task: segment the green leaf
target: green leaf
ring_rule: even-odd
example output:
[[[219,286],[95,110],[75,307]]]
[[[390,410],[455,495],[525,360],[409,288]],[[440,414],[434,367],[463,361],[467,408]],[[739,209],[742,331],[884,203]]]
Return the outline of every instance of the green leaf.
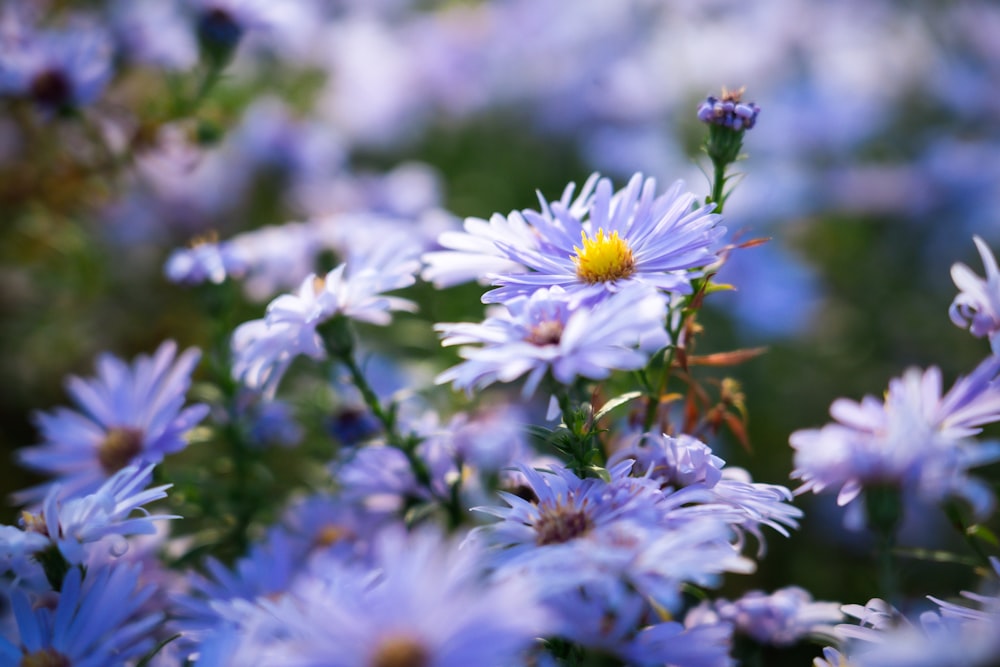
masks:
[[[966,534],[969,536],[976,537],[993,545],[1000,547],[1000,542],[994,532],[984,525],[976,524],[966,528]]]
[[[642,392],[636,391],[631,391],[608,400],[594,416],[594,422],[599,421],[613,410],[618,407],[634,399],[642,396]]]
[[[950,552],[941,550],[934,550],[918,548],[897,548],[892,550],[895,555],[934,562],[947,563],[956,563],[975,567],[980,564],[978,560]]]

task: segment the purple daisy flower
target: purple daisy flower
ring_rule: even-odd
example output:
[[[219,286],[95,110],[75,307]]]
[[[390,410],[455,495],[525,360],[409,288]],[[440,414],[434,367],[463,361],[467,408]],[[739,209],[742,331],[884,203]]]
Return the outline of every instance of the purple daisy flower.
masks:
[[[89,567],[84,575],[79,568],[70,568],[53,605],[40,604],[21,591],[14,591],[11,597],[15,623],[11,629],[17,634],[0,637],[0,663],[7,665],[71,665],[75,667],[126,667],[153,648],[152,630],[162,621],[162,614],[152,614],[139,617],[138,612],[144,603],[154,592],[152,587],[139,585],[140,568],[129,564],[117,564],[112,567]]]
[[[953,301],[949,309],[950,318],[959,327],[968,328],[975,337],[988,337],[994,354],[1000,354],[1000,270],[990,249],[980,237],[974,236],[974,241],[978,249],[984,265],[986,274],[985,279],[980,278],[965,264],[957,263],[952,266],[951,273],[953,280],[960,291]]]
[[[193,240],[190,247],[177,249],[170,254],[164,266],[165,275],[171,282],[190,285],[208,282],[220,284],[228,277],[239,278],[246,274],[250,267],[249,259],[241,252],[241,248],[230,241],[220,241],[210,236]]]
[[[504,222],[494,217],[487,229],[470,230],[470,236],[486,234],[498,251],[497,256],[528,268],[527,272],[515,271],[500,272],[488,277],[499,287],[483,296],[485,303],[503,303],[517,296],[529,294],[543,287],[560,286],[582,299],[600,297],[634,283],[648,285],[665,292],[687,293],[691,291],[690,280],[700,274],[695,270],[717,261],[718,242],[726,229],[718,224],[721,217],[711,213],[711,207],[698,207],[695,195],[684,191],[684,183],[678,182],[662,195],[655,195],[656,181],[636,173],[624,188],[614,193],[609,180],[593,174],[574,200],[572,183],[560,199],[551,203],[540,197],[541,211],[513,212]],[[449,266],[437,256],[434,273],[446,271]],[[467,245],[482,254],[482,244],[470,240]],[[449,242],[452,247],[461,250],[453,237]]]
[[[530,500],[504,492],[499,493],[509,507],[478,507],[473,509],[498,517],[500,521],[473,530],[469,541],[482,542],[495,548],[492,559],[499,577],[528,577],[541,587],[543,599],[557,603],[566,594],[575,595],[581,586],[610,579],[624,582],[644,596],[669,609],[679,606],[682,582],[713,586],[722,572],[752,572],[754,563],[742,557],[731,543],[732,529],[714,511],[704,512],[688,507],[702,498],[697,492],[681,492],[668,499],[649,481],[628,476],[633,462],[629,460],[609,469],[610,482],[595,478],[581,479],[563,467],[541,472],[524,466],[520,468],[534,497]]]
[[[662,434],[656,436],[650,433],[635,438],[632,443],[617,450],[609,459],[609,466],[629,458],[636,461],[631,474],[645,477],[658,483],[663,492],[669,494],[681,489],[700,490],[707,494],[705,502],[715,505],[726,506],[737,511],[738,520],[734,525],[737,530],[751,533],[759,542],[761,554],[766,547],[760,526],[768,526],[787,537],[789,528],[797,528],[802,511],[789,504],[793,494],[783,486],[753,482],[748,472],[740,468],[725,467],[725,461],[714,454],[708,445],[689,435],[673,437]]]
[[[796,586],[790,586],[768,594],[758,591],[752,591],[735,601],[723,599],[703,603],[691,611],[686,618],[686,623],[701,623],[706,621],[731,623],[738,633],[748,636],[760,643],[778,646],[790,646],[804,639],[817,638],[832,641],[835,637],[833,628],[844,619],[840,603],[814,601],[808,591]]]
[[[36,414],[36,421],[44,439],[44,443],[17,451],[18,462],[34,470],[57,476],[54,480],[19,492],[13,496],[18,503],[35,502],[44,498],[52,486],[59,484],[62,497],[79,496],[95,491],[109,477],[126,466],[144,463],[159,463],[165,456],[182,450],[187,446],[186,433],[205,417],[209,409],[207,405],[197,404],[184,407],[186,393],[191,383],[191,374],[201,355],[197,348],[190,348],[176,358],[177,345],[168,340],[162,344],[151,358],[142,354],[130,365],[111,355],[101,355],[97,361],[97,377],[87,380],[72,376],[67,383],[67,391],[79,407],[79,411],[59,408],[52,412]]]
[[[147,489],[154,465],[149,465],[143,468],[132,466],[123,469],[111,477],[94,494],[62,500],[58,484],[50,489],[38,513],[22,512],[22,524],[26,531],[43,534],[54,542],[69,564],[82,564],[92,549],[89,545],[107,539],[109,553],[117,557],[128,551],[128,543],[124,536],[156,533],[155,521],[180,517],[173,515],[149,515],[143,506],[166,496],[165,490],[173,485],[164,485]],[[137,509],[142,511],[142,516],[130,516]]]
[[[231,341],[233,356],[233,376],[250,388],[262,390],[269,396],[273,395],[284,373],[296,356],[303,355],[319,360],[326,358],[326,350],[317,329],[320,324],[339,315],[355,320],[383,326],[391,322],[391,311],[412,311],[417,306],[408,300],[383,294],[413,285],[419,264],[416,258],[417,251],[401,238],[361,254],[357,254],[322,277],[312,274],[306,277],[295,294],[281,295],[268,305],[265,318],[244,323],[234,331]]]
[[[820,492],[829,487],[839,487],[838,504],[845,505],[855,500],[866,486],[889,486],[913,493],[933,503],[948,497],[962,498],[969,503],[977,517],[987,516],[995,502],[994,494],[987,484],[967,474],[969,469],[1000,459],[1000,442],[977,443],[968,438],[980,431],[982,425],[1000,420],[1000,384],[996,379],[1000,366],[1000,357],[989,357],[968,377],[961,378],[942,396],[941,375],[937,367],[926,370],[910,369],[902,377],[891,381],[884,401],[868,395],[859,403],[840,398],[831,405],[830,413],[837,421],[821,428],[796,431],[789,439],[796,452],[792,477],[804,481],[796,492]]]
[[[365,571],[333,561],[312,569],[303,583],[292,594],[276,602],[260,600],[255,614],[252,610],[240,621],[248,629],[268,627],[267,633],[241,631],[240,637],[230,637],[230,652],[219,651],[219,662],[205,662],[205,667],[233,665],[230,656],[241,653],[239,643],[261,642],[258,656],[267,655],[267,660],[249,664],[277,664],[299,667],[322,664],[327,667],[353,667],[357,665],[433,665],[441,667],[515,664],[519,655],[531,648],[548,629],[548,617],[536,604],[529,588],[515,582],[489,582],[482,577],[481,554],[470,544],[461,548],[435,532],[424,531],[408,535],[401,529],[384,532],[377,541],[373,570]]]
[[[24,98],[33,101],[41,111],[49,115],[89,105],[102,93],[112,74],[112,43],[110,37],[100,28],[85,25],[66,31],[28,32],[23,40],[11,45],[0,44],[5,61],[0,68],[0,93]]]
[[[663,326],[667,310],[663,298],[653,290],[636,287],[624,290],[593,305],[580,304],[560,287],[539,290],[531,295],[512,298],[506,305],[508,313],[493,315],[480,324],[466,323],[443,323],[434,326],[443,336],[442,345],[477,343],[479,347],[465,346],[458,353],[466,360],[436,377],[436,383],[452,382],[455,387],[471,392],[497,382],[509,382],[527,374],[523,395],[530,397],[548,371],[561,383],[570,384],[578,376],[604,380],[614,369],[631,370],[643,368],[652,352],[666,346],[668,339]]]

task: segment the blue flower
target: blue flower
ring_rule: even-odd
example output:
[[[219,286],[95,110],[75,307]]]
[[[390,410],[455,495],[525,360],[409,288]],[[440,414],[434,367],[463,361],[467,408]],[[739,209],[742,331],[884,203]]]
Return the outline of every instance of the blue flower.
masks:
[[[686,623],[725,622],[733,625],[737,633],[748,636],[760,643],[778,646],[789,646],[806,639],[823,639],[830,642],[835,638],[834,625],[844,620],[839,603],[814,601],[808,591],[796,586],[790,586],[768,594],[758,591],[751,591],[734,601],[719,599],[701,604],[687,614]]]
[[[699,106],[697,112],[698,119],[706,123],[717,125],[737,131],[753,129],[760,109],[755,103],[742,101],[743,90],[729,91],[723,88],[722,98],[708,96]]]
[[[190,247],[178,249],[172,252],[165,264],[164,271],[166,276],[171,282],[190,285],[208,282],[220,284],[228,277],[240,278],[249,270],[249,259],[241,252],[241,248],[230,241],[220,241],[216,238],[210,236],[193,240]]]
[[[497,257],[525,267],[528,271],[501,271],[488,277],[497,288],[483,296],[484,303],[503,303],[541,288],[558,285],[583,298],[601,297],[638,282],[666,292],[690,293],[690,280],[701,274],[695,270],[717,261],[717,243],[725,231],[709,207],[698,207],[694,195],[683,191],[683,183],[677,182],[664,194],[655,196],[656,181],[635,174],[624,188],[612,194],[611,182],[594,174],[588,180],[577,197],[572,199],[573,186],[568,186],[561,199],[550,203],[541,198],[541,211],[513,212],[505,220],[492,218],[488,229],[477,227],[469,231],[469,236],[483,235],[497,248]],[[454,235],[441,241],[461,252],[468,248],[483,256],[486,243]],[[448,263],[460,261],[461,253],[448,258],[436,254],[433,274],[448,274]]]
[[[990,249],[980,237],[974,235],[974,241],[978,249],[984,265],[986,274],[985,279],[980,278],[965,264],[957,263],[952,266],[951,274],[956,285],[960,291],[953,301],[949,309],[951,320],[958,326],[969,329],[975,337],[988,337],[994,354],[1000,354],[1000,270]]]
[[[353,667],[359,665],[434,665],[442,667],[515,664],[518,656],[536,643],[538,637],[548,629],[548,617],[537,605],[529,588],[516,582],[497,583],[483,580],[481,554],[471,545],[461,547],[432,530],[407,535],[402,529],[386,531],[378,538],[372,570],[362,570],[334,561],[312,568],[296,591],[276,602],[259,601],[256,615],[251,610],[241,620],[240,635],[228,637],[230,652],[218,651],[219,662],[205,662],[205,667],[240,664],[229,659],[234,655],[243,655],[239,643],[261,644],[254,664],[279,664],[294,667],[321,665],[328,667]]]
[[[494,546],[492,561],[499,577],[526,577],[537,582],[544,600],[556,603],[567,594],[576,595],[580,587],[607,580],[618,580],[667,609],[679,606],[681,585],[686,582],[712,587],[722,571],[749,572],[754,564],[741,556],[730,540],[733,534],[728,524],[715,512],[704,512],[688,507],[699,499],[698,494],[681,492],[667,498],[651,481],[628,476],[633,462],[627,460],[609,469],[610,481],[595,478],[581,479],[563,467],[541,472],[524,466],[520,468],[534,497],[530,500],[504,492],[499,493],[509,507],[479,507],[473,509],[498,517],[500,521],[475,529],[469,540]]]
[[[840,398],[831,405],[830,413],[837,421],[818,429],[799,430],[791,435],[790,442],[796,453],[792,477],[803,480],[797,493],[808,491],[820,492],[829,487],[839,487],[838,504],[845,505],[856,499],[867,486],[887,486],[915,494],[933,504],[951,496],[968,501],[977,517],[987,516],[995,502],[994,494],[987,484],[967,474],[969,469],[1000,459],[1000,442],[976,443],[970,439],[984,424],[1000,420],[1000,384],[996,379],[1000,366],[1000,356],[985,359],[969,377],[961,378],[942,396],[941,373],[936,367],[925,371],[910,369],[902,377],[891,381],[884,401],[867,395],[860,403]]]
[[[24,38],[9,45],[0,44],[4,52],[4,66],[0,68],[0,93],[31,100],[44,114],[51,115],[90,105],[102,93],[112,74],[112,42],[104,31],[92,26],[77,26],[74,30],[35,32],[27,30]]]
[[[17,634],[0,637],[0,665],[70,665],[74,667],[126,667],[153,648],[152,630],[162,621],[162,615],[155,613],[138,618],[139,609],[154,592],[152,586],[139,586],[140,568],[127,564],[117,564],[112,567],[89,567],[84,576],[78,568],[70,568],[53,606],[36,603],[20,590],[11,595],[15,623],[10,629]]]
[[[65,499],[58,484],[50,489],[38,514],[26,511],[22,513],[22,522],[25,529],[43,534],[55,543],[67,562],[74,564],[83,563],[88,553],[88,545],[109,538],[108,551],[115,556],[123,555],[129,548],[124,536],[156,533],[154,521],[180,517],[163,515],[149,515],[142,506],[167,496],[165,491],[171,484],[146,489],[154,466],[149,465],[143,468],[132,466],[123,469],[111,477],[93,494]],[[142,516],[132,517],[133,511],[138,509],[143,512]]]
[[[452,382],[455,387],[471,392],[497,382],[510,382],[527,373],[523,394],[530,396],[548,372],[560,383],[569,384],[578,376],[604,380],[613,369],[634,370],[646,365],[650,353],[665,346],[668,341],[664,326],[666,311],[664,300],[653,290],[633,287],[592,305],[579,303],[560,287],[539,290],[531,295],[512,298],[506,305],[507,312],[494,315],[480,324],[464,323],[445,323],[434,326],[443,336],[443,345],[478,343],[480,347],[464,346],[458,352],[466,360],[436,377],[438,383]]]
[[[97,377],[89,380],[73,377],[67,382],[67,391],[81,411],[60,408],[51,413],[38,413],[36,420],[45,441],[40,445],[23,449],[16,454],[19,462],[34,470],[58,476],[55,480],[19,492],[13,497],[19,503],[40,501],[52,486],[59,484],[63,497],[83,495],[94,491],[109,477],[126,466],[144,463],[159,463],[166,455],[178,452],[187,446],[186,434],[208,413],[208,406],[200,404],[184,407],[186,393],[190,385],[192,372],[200,357],[198,349],[190,348],[175,359],[177,347],[171,340],[161,345],[152,357],[141,356],[130,366],[112,355],[101,355],[97,361]]]
[[[714,506],[723,506],[737,511],[733,525],[739,530],[749,532],[757,538],[762,553],[765,545],[760,527],[766,525],[787,537],[787,528],[796,528],[803,512],[790,504],[792,493],[783,486],[753,482],[748,472],[740,468],[725,468],[725,461],[714,455],[708,445],[693,437],[683,434],[677,437],[647,433],[618,448],[609,459],[609,465],[632,458],[636,461],[631,474],[645,477],[658,483],[665,494],[670,494],[680,489],[699,490],[704,493],[702,502]]]
[[[415,283],[414,273],[419,269],[415,248],[408,247],[405,238],[386,243],[368,253],[358,254],[322,277],[311,274],[304,279],[296,293],[281,295],[268,305],[264,319],[249,321],[237,327],[232,336],[233,376],[249,388],[263,390],[267,396],[273,395],[284,373],[295,357],[302,355],[318,360],[326,358],[326,350],[317,329],[320,324],[339,315],[355,320],[383,326],[391,323],[390,311],[415,310],[415,304],[408,300],[383,294],[388,291],[405,288]]]

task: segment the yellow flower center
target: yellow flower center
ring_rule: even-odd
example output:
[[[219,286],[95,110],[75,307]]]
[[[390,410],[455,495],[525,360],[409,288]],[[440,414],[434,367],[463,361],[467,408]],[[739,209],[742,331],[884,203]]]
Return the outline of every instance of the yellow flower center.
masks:
[[[333,524],[328,524],[319,530],[315,538],[314,543],[316,547],[329,547],[351,536],[351,531],[344,527]]]
[[[51,648],[46,648],[33,653],[25,655],[21,658],[18,667],[70,667],[71,663],[67,657]]]
[[[574,246],[577,255],[572,258],[577,268],[577,277],[588,283],[607,282],[630,277],[635,271],[635,262],[632,251],[626,240],[620,238],[617,231],[605,236],[604,229],[599,229],[593,238],[588,238],[586,232],[582,233],[582,248]]]
[[[138,428],[122,426],[110,428],[104,439],[98,447],[98,459],[106,473],[110,475],[115,473],[127,466],[142,451],[143,432]]]
[[[391,636],[382,642],[375,652],[370,663],[370,667],[428,667],[431,662],[429,651],[418,641],[406,636]]]

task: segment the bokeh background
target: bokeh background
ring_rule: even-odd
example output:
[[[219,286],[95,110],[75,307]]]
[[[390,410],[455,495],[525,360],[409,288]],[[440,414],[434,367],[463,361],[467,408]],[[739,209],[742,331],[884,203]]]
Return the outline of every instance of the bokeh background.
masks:
[[[165,338],[204,347],[213,331],[194,292],[168,283],[162,269],[169,251],[210,230],[224,238],[255,228],[370,211],[429,225],[536,205],[535,190],[551,198],[596,169],[622,185],[637,170],[667,185],[680,177],[700,196],[709,192],[696,107],[704,96],[743,86],[763,112],[745,141],[744,175],[727,205],[727,226],[734,238],[770,237],[769,243],[735,253],[719,277],[739,289],[710,298],[700,351],[767,345],[768,353],[731,370],[746,394],[751,449],[723,437],[713,444],[730,464],[747,467],[758,481],[792,485],[789,433],[825,423],[831,400],[879,392],[908,366],[940,365],[948,384],[987,355],[987,344],[950,324],[947,311],[955,292],[948,270],[958,260],[982,273],[972,234],[1000,250],[1000,4],[984,1],[803,0],[670,2],[663,0],[502,0],[488,1],[349,0],[219,3],[246,10],[254,20],[225,74],[195,107],[177,102],[199,81],[198,50],[185,6],[166,0],[0,3],[0,55],[28,24],[91,33],[108,51],[112,77],[95,101],[74,117],[41,117],[15,100],[0,100],[0,425],[3,496],[33,479],[10,460],[10,452],[38,441],[30,414],[68,403],[62,382],[68,374],[92,375],[94,356],[103,350],[127,357],[152,350]],[[775,536],[756,576],[732,582],[732,591],[800,584],[822,599],[863,603],[875,589],[866,535],[843,530],[843,515],[831,501],[801,498],[807,514],[801,531],[787,541]],[[967,568],[912,559],[901,576],[911,594],[950,593],[967,583]],[[424,320],[479,318],[478,288],[419,292]],[[945,518],[930,510],[910,515],[908,544],[962,549],[940,537]],[[240,306],[247,319],[260,316],[268,296],[250,292]]]

